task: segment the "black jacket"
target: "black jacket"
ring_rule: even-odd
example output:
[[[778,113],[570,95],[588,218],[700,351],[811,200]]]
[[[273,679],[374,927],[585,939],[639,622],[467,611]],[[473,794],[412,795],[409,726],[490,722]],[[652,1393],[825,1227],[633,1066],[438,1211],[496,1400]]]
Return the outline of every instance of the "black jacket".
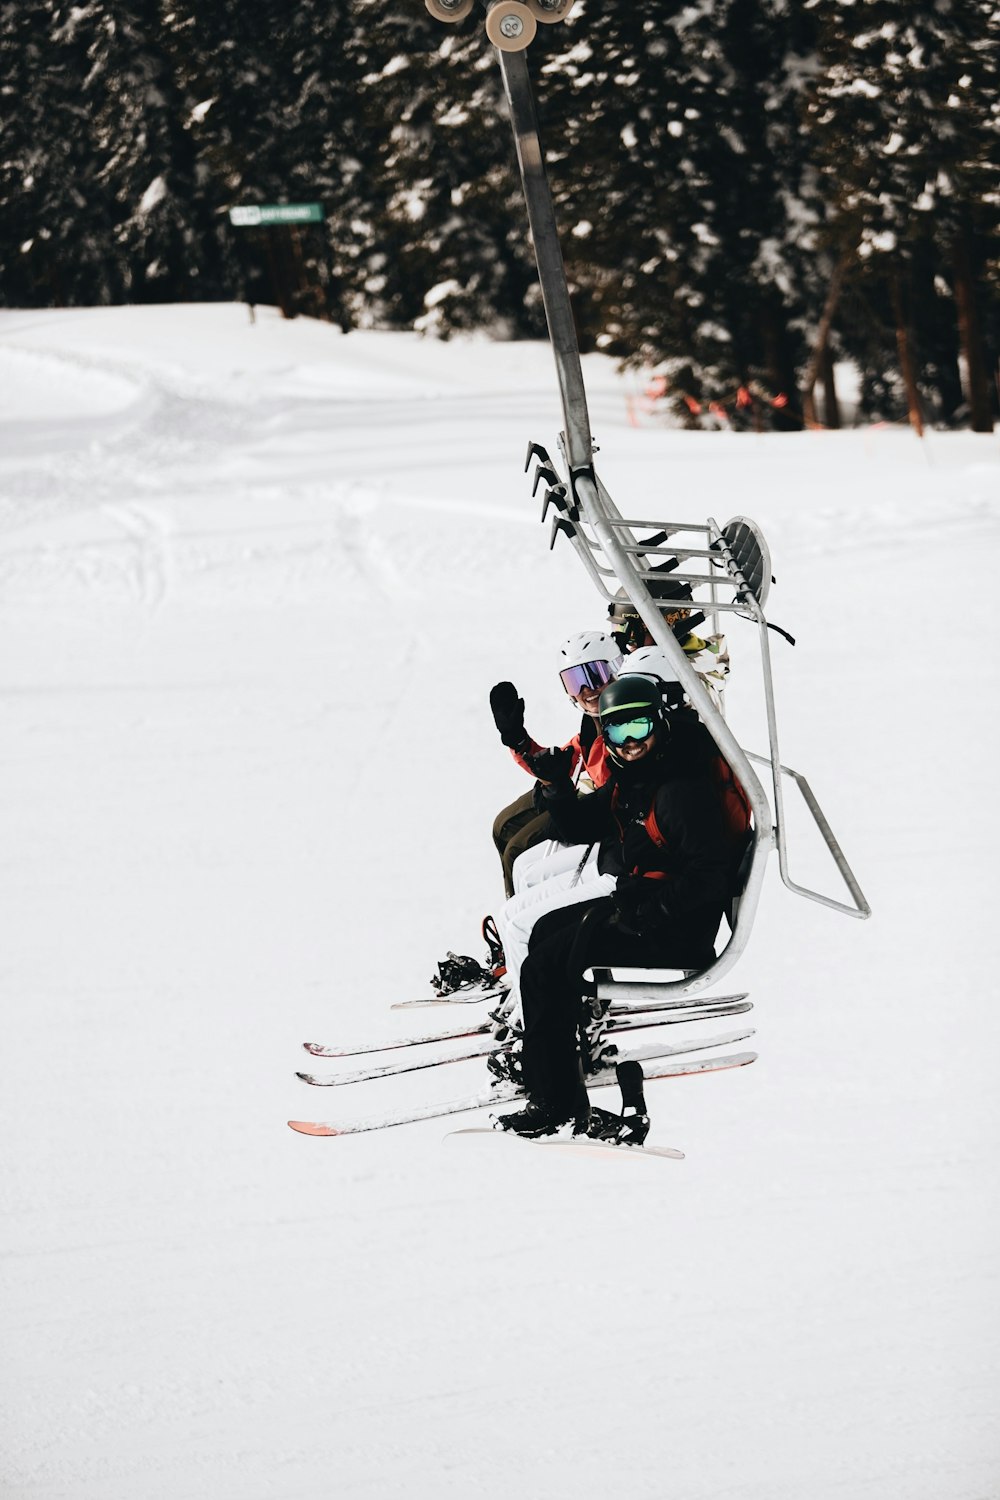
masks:
[[[724,819],[718,788],[711,775],[711,762],[718,752],[703,725],[692,715],[690,721],[674,717],[669,735],[660,737],[653,751],[631,767],[619,768],[610,760],[612,780],[590,796],[578,797],[569,780],[541,790],[540,802],[550,813],[562,840],[568,843],[600,843],[598,866],[602,873],[648,880],[654,888],[665,923],[692,923],[700,934],[714,938],[731,889],[734,872],[734,845]]]

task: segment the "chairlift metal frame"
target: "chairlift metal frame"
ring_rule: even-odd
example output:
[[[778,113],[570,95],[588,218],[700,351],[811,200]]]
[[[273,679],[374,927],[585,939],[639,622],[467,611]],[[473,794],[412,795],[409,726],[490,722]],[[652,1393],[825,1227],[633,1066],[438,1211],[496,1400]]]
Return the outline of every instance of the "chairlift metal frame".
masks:
[[[599,998],[640,999],[651,993],[693,994],[710,986],[733,966],[746,946],[760,897],[768,855],[776,846],[782,880],[791,891],[851,917],[868,918],[871,909],[805,777],[781,764],[765,604],[771,579],[769,551],[759,528],[742,516],[721,525],[711,516],[703,523],[648,521],[623,518],[594,468],[594,448],[577,338],[525,51],[495,50],[504,84],[555,364],[565,426],[559,441],[565,477],[542,446],[530,443],[525,469],[538,457],[533,490],[546,483],[542,520],[554,506],[551,546],[559,534],[567,535],[597,590],[610,602],[621,587],[658,645],[668,653],[684,691],[747,793],[754,816],[753,855],[734,914],[730,940],[709,969],[673,979],[614,980],[608,971],[596,971]],[[677,560],[669,579],[690,584],[695,606],[713,618],[717,635],[719,617],[730,613],[756,623],[761,660],[769,745],[768,756],[744,751],[663,617],[649,584],[663,574],[654,572],[656,559]],[[849,892],[850,902],[835,899],[793,881],[789,871],[781,777],[794,780]],[[753,764],[770,767],[774,813]],[[644,541],[638,533],[649,526],[656,535]]]

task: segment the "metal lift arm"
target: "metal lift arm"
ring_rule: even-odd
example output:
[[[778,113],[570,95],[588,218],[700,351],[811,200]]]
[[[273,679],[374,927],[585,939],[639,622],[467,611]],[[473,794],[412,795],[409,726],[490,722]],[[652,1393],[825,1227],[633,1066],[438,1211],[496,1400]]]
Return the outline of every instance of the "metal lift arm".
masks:
[[[742,546],[741,517],[721,528],[711,517],[706,524],[624,520],[594,469],[594,448],[577,338],[552,199],[540,141],[533,92],[524,51],[496,51],[505,88],[566,426],[559,440],[569,479],[563,487],[548,454],[536,443],[528,451],[541,459],[539,473],[552,487],[559,511],[552,532],[565,531],[597,589],[610,601],[620,583],[654,639],[669,655],[679,682],[747,793],[754,816],[754,849],[729,944],[706,972],[656,986],[686,994],[708,986],[731,967],[743,950],[753,922],[770,848],[777,846],[782,878],[792,891],[852,916],[866,917],[871,911],[805,779],[780,764],[764,603],[770,581],[770,559]],[[734,612],[757,623],[762,660],[771,756],[748,755],[736,739],[666,622],[649,584],[658,578],[647,560],[656,557],[675,557],[684,569],[670,572],[672,580],[707,587],[710,598],[701,604],[707,613]],[[851,906],[796,884],[789,876],[784,836],[781,774],[794,778],[851,894]],[[751,761],[771,767],[775,815],[752,765]],[[694,544],[671,548],[668,537],[694,532]],[[646,544],[635,532],[651,527],[659,534]],[[690,571],[691,563],[706,562],[706,573]],[[746,561],[751,556],[757,565],[755,574]],[[719,597],[724,588],[732,597]]]

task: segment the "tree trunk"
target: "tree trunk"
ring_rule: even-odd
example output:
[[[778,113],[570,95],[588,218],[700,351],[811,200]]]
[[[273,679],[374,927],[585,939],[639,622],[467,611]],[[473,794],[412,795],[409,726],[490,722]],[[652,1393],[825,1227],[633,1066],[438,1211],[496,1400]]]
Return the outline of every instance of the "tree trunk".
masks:
[[[763,362],[772,405],[772,423],[777,431],[800,430],[803,424],[797,401],[794,363],[788,352],[788,338],[783,309],[777,299],[769,298],[762,303],[758,318],[758,330],[763,356]],[[755,420],[758,416],[755,403]]]
[[[845,276],[854,254],[853,249],[842,254],[834,269],[820,321],[812,353],[804,376],[803,405],[804,422],[807,427],[814,427],[818,425],[816,414],[814,391],[821,369],[825,370],[829,337],[833,319]],[[830,407],[829,390],[827,386],[827,411]],[[839,414],[835,425],[839,426]],[[835,394],[832,405],[836,406]],[[832,378],[832,360],[830,365]]]
[[[833,356],[828,344],[823,350],[822,361],[822,377],[824,396],[824,425],[827,429],[838,430],[841,426],[841,420],[835,380]]]
[[[261,229],[272,293],[284,319],[293,319],[296,315],[292,285],[292,280],[289,275],[287,245],[287,226],[267,225]]]
[[[900,276],[898,270],[891,274],[891,292],[896,328],[896,341],[908,407],[909,421],[919,437],[923,437],[924,429],[910,337],[904,314]]]
[[[955,283],[954,291],[958,317],[959,340],[965,364],[966,394],[973,431],[990,433],[993,428],[989,380],[987,371],[970,258],[967,229],[963,226],[956,238],[953,248]]]

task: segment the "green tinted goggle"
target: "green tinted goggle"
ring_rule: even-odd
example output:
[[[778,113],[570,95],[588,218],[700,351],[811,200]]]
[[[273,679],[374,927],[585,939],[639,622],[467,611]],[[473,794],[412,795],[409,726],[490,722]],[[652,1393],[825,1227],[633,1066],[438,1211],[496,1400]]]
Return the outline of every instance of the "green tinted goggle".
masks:
[[[649,738],[654,732],[655,722],[651,715],[643,715],[625,721],[606,724],[602,726],[602,733],[606,741],[615,747],[620,748],[629,740],[640,743]]]

